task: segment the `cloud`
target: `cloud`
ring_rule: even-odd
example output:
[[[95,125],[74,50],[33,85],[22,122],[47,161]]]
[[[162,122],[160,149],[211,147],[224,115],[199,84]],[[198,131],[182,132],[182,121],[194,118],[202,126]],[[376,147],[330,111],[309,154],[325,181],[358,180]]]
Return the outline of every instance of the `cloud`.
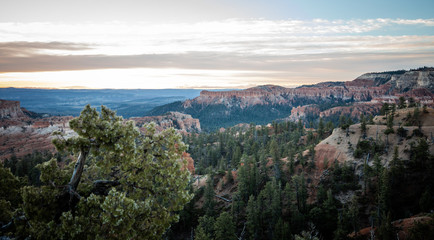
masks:
[[[79,43],[65,42],[33,42],[18,41],[14,42],[0,42],[0,57],[28,56],[32,56],[44,51],[55,50],[78,51],[82,50],[91,49],[90,44]]]
[[[315,19],[310,21],[290,20],[281,20],[275,21],[263,19],[230,19],[223,21],[216,21],[188,24],[184,23],[160,24],[111,22],[100,24],[18,23],[0,23],[0,80],[3,74],[17,72],[77,71],[107,69],[176,69],[183,74],[189,74],[192,79],[208,75],[217,79],[230,78],[232,82],[226,82],[231,86],[272,81],[289,85],[296,85],[298,80],[311,83],[326,80],[351,80],[355,72],[375,71],[433,65],[434,53],[434,34],[410,35],[392,35],[382,34],[387,29],[396,27],[408,29],[419,28],[432,31],[434,19],[418,19],[414,20],[398,19],[333,20]],[[214,76],[215,71],[220,71],[234,75]],[[196,70],[207,70],[200,72],[200,76],[194,76]],[[174,72],[171,76],[182,77]],[[212,86],[220,86],[216,83]]]
[[[154,53],[117,55],[101,54],[85,54],[90,50],[99,49],[99,45],[83,43],[57,42],[6,42],[0,43],[0,72],[32,72],[124,68],[164,68],[230,70],[239,70],[284,71],[291,65],[312,63],[325,64],[329,62],[338,62],[342,57],[351,62],[361,58],[369,58],[373,56],[396,56],[426,59],[425,56],[431,56],[434,51],[434,36],[329,36],[325,37],[292,37],[288,39],[275,37],[270,39],[251,39],[223,42],[209,40],[201,46],[202,51],[176,51],[172,53]],[[58,50],[63,53],[54,52]]]

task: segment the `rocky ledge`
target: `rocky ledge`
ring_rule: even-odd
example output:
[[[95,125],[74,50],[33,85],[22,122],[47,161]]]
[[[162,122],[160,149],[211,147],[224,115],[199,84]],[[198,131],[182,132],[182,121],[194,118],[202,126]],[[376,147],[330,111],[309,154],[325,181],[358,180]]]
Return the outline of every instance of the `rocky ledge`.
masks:
[[[199,120],[194,118],[190,115],[177,112],[169,112],[161,116],[157,116],[135,117],[129,119],[135,121],[137,127],[142,127],[146,123],[155,122],[157,126],[157,130],[160,131],[164,129],[172,127],[176,130],[182,133],[193,132],[200,132],[201,128]]]

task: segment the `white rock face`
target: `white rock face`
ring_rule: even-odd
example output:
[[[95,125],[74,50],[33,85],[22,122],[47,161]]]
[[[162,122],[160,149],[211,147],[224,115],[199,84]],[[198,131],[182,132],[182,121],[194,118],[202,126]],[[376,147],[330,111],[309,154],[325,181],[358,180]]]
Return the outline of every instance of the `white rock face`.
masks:
[[[392,84],[392,86],[398,89],[406,91],[413,89],[420,88],[426,88],[433,92],[434,88],[434,71],[408,71],[402,74],[374,73],[370,73],[364,74],[357,79],[363,79],[375,81],[384,83],[388,82]]]

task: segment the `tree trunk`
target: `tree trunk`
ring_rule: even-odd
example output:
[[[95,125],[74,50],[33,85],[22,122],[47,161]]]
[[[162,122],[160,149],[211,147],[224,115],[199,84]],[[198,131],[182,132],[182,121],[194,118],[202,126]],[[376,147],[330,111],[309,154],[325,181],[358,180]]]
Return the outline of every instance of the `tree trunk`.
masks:
[[[77,188],[81,178],[82,173],[84,168],[85,162],[88,153],[89,152],[82,149],[78,157],[76,164],[75,163],[73,174],[68,184],[71,189],[71,190],[76,191]]]

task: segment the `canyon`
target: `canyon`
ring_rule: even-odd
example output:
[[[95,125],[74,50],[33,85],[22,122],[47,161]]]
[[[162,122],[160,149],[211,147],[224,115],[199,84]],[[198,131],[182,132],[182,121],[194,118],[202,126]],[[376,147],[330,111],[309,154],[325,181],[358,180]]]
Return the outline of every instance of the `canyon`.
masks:
[[[188,114],[200,120],[203,129],[214,130],[220,127],[229,127],[243,122],[247,123],[266,124],[274,120],[288,118],[292,120],[298,119],[294,113],[309,114],[303,110],[305,105],[312,105],[308,109],[315,115],[327,117],[350,113],[353,118],[358,118],[361,112],[366,112],[377,115],[382,103],[397,103],[400,97],[414,100],[428,106],[434,106],[434,68],[425,68],[407,71],[397,71],[378,73],[366,73],[351,81],[343,82],[324,82],[313,85],[306,85],[295,88],[288,88],[272,85],[267,85],[250,88],[244,90],[222,91],[202,91],[198,97],[181,102],[177,102],[157,107],[150,111],[148,115],[160,115],[169,111],[176,111]],[[292,112],[296,107],[301,107],[296,112]]]
[[[71,116],[51,116],[45,117],[29,111],[20,107],[20,102],[14,101],[0,100],[0,161],[13,156],[22,157],[35,151],[47,151],[54,152],[55,148],[52,142],[54,132],[61,132],[67,138],[77,135],[69,126],[69,121],[74,118]],[[157,131],[161,131],[167,128],[173,127],[178,132],[185,135],[189,132],[200,132],[201,130],[199,119],[194,119],[189,115],[174,112],[170,112],[162,116],[142,117],[127,119],[135,121],[136,126],[140,129],[146,123],[155,122]],[[190,156],[187,154],[182,156],[188,161],[188,169],[194,171],[194,167],[193,162]]]

